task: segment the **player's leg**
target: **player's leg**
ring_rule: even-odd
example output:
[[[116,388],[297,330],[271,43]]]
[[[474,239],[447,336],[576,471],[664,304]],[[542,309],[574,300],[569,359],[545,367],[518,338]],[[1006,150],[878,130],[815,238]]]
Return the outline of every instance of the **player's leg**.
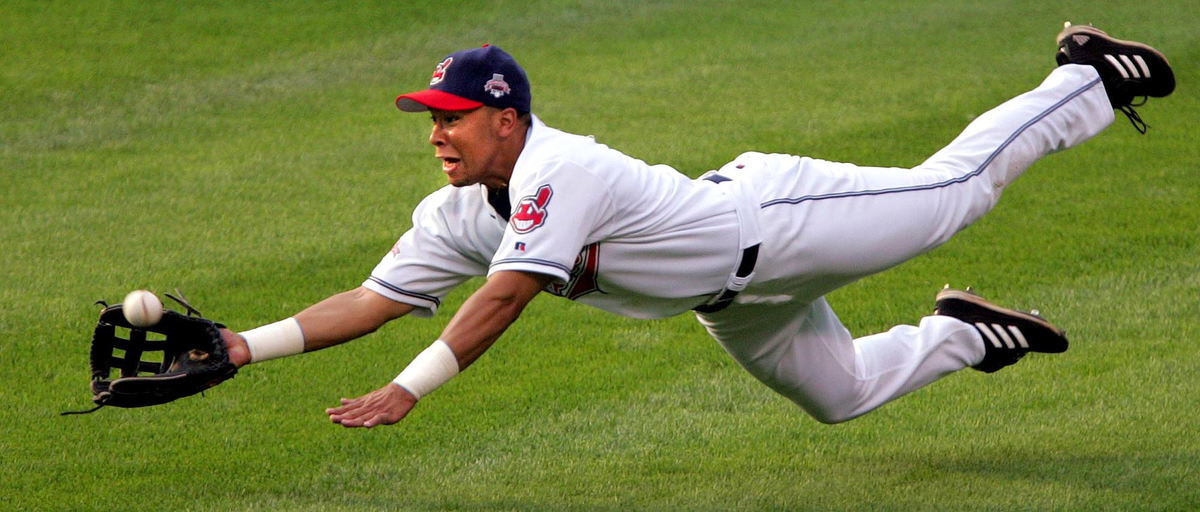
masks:
[[[873,168],[802,158],[796,159],[789,169],[749,175],[761,193],[761,223],[767,238],[756,281],[769,281],[802,274],[796,292],[801,301],[810,301],[856,279],[894,266],[937,246],[993,208],[1002,190],[1037,159],[1055,151],[1079,144],[1112,123],[1113,113],[1095,70],[1087,66],[1063,66],[1054,71],[1039,87],[979,116],[953,142],[914,169]]]
[[[981,116],[948,146],[912,171],[858,167],[796,158],[782,166],[783,158],[750,155],[723,168],[721,173],[740,174],[760,191],[770,187],[772,197],[763,197],[764,254],[755,281],[727,310],[698,316],[702,324],[745,369],[823,422],[849,420],[966,366],[994,372],[1030,351],[1057,352],[1067,349],[1064,333],[1036,316],[1002,308],[968,293],[947,290],[937,296],[938,314],[924,318],[918,326],[901,326],[880,334],[853,339],[820,295],[860,277],[887,268],[940,244],[991,208],[1002,190],[1040,156],[1081,143],[1112,122],[1112,107],[1126,109],[1131,96],[1166,96],[1175,86],[1164,57],[1147,46],[1113,39],[1096,30],[1069,27],[1060,34],[1060,67],[1040,87]]]
[[[946,316],[925,317],[918,326],[898,326],[887,332],[856,339],[846,330],[823,298],[809,305],[790,303],[736,304],[719,313],[698,316],[700,321],[733,358],[760,381],[791,400],[820,422],[835,423],[852,419],[949,374],[980,362],[984,357],[985,349],[978,332],[969,325]]]
[[[734,305],[718,313],[698,314],[698,318],[716,340],[751,374],[822,422],[835,423],[855,418],[968,366],[991,373],[1018,361],[1029,352],[1057,353],[1067,350],[1067,340],[1063,332],[1037,315],[1003,308],[967,291],[945,289],[937,295],[935,315],[923,318],[917,326],[900,325],[886,332],[853,339],[823,297],[806,306],[795,302],[762,302]]]
[[[898,326],[886,332],[854,339],[821,296],[855,279],[895,265],[940,244],[993,207],[1001,190],[1041,155],[1082,142],[1112,122],[1113,115],[1094,69],[1072,65],[1055,71],[1043,85],[981,116],[946,148],[913,170],[871,168],[802,159],[794,167],[795,178],[769,181],[798,187],[788,201],[766,205],[762,210],[765,255],[755,280],[727,311],[701,316],[701,322],[734,358],[760,380],[798,404],[821,422],[838,422],[854,418],[960,369],[982,364],[994,347],[987,345],[981,328],[1001,337],[1011,332],[1006,324],[993,331],[992,325],[939,314],[922,319],[918,325]]]
[[[764,225],[773,226],[788,243],[777,252],[767,254],[761,272],[777,272],[766,279],[783,277],[804,268],[806,283],[799,297],[810,300],[860,277],[888,268],[941,244],[992,208],[1003,190],[1038,159],[1050,153],[1080,144],[1113,122],[1113,108],[1122,110],[1143,133],[1146,126],[1130,105],[1136,97],[1167,97],[1175,88],[1173,71],[1163,54],[1142,43],[1116,39],[1093,27],[1067,25],[1058,36],[1058,67],[1039,87],[1000,105],[973,121],[954,141],[912,170],[867,168],[801,158],[791,177],[761,183],[759,189],[771,189],[771,197],[762,197]]]

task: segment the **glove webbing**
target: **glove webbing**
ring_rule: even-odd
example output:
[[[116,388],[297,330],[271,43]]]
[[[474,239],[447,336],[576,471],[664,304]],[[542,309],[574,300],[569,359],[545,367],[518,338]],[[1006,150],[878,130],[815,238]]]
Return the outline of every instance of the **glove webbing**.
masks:
[[[129,339],[115,337],[115,325],[105,325],[99,329],[93,341],[91,357],[102,364],[95,365],[96,369],[92,379],[105,379],[110,376],[101,368],[119,368],[123,377],[137,376],[139,372],[153,374],[166,372],[179,351],[170,349],[170,345],[164,340],[147,340],[147,331],[140,329],[130,329]],[[146,351],[163,352],[162,361],[144,361],[140,358]],[[115,350],[124,350],[124,356],[116,356]]]

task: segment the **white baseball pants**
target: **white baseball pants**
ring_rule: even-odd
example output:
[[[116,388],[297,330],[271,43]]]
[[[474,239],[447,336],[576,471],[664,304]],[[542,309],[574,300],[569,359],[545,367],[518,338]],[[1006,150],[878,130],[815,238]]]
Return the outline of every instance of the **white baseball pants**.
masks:
[[[898,326],[886,332],[854,339],[822,296],[862,277],[896,266],[941,244],[994,207],[1003,189],[1038,159],[1048,154],[1080,144],[1113,123],[1114,115],[1097,72],[1089,66],[1068,65],[1055,69],[1040,86],[977,117],[953,142],[913,169],[864,167],[784,155],[744,154],[717,172],[748,184],[749,199],[758,203],[763,244],[753,280],[729,308],[712,314],[696,314],[711,335],[751,374],[822,422],[835,423],[855,418],[951,373],[982,361],[984,342],[974,327],[947,316],[928,316],[916,326]]]

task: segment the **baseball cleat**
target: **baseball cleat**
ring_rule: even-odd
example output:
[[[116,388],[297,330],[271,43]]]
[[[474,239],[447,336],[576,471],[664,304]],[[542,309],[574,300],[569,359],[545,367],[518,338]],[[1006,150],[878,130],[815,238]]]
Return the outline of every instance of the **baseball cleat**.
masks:
[[[1068,341],[1064,332],[1039,316],[1037,311],[1027,313],[998,306],[977,295],[969,288],[965,291],[946,288],[937,294],[934,314],[956,318],[973,326],[983,336],[986,352],[983,360],[972,368],[989,373],[1018,362],[1027,352],[1060,353],[1068,349]]]
[[[1135,98],[1164,97],[1172,93],[1175,87],[1175,80],[1172,68],[1164,55],[1146,44],[1112,38],[1100,29],[1086,25],[1072,25],[1067,21],[1057,37],[1058,51],[1055,58],[1059,65],[1072,64],[1090,65],[1099,72],[1112,107],[1125,113],[1140,132],[1145,133],[1146,125],[1132,107]]]

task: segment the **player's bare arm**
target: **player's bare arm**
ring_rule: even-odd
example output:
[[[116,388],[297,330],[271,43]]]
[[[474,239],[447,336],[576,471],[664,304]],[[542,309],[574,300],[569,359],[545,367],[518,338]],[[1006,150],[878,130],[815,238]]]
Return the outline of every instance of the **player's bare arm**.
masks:
[[[298,313],[296,317],[305,334],[305,352],[330,347],[369,334],[388,322],[408,314],[415,308],[411,305],[394,301],[364,287],[359,287],[330,297]]]
[[[551,278],[547,275],[510,271],[497,273],[490,277],[485,285],[469,298],[443,331],[441,339],[447,343],[455,354],[460,364],[460,368],[465,368],[481,356],[519,316],[527,304],[550,283]]]
[[[487,282],[466,301],[443,331],[440,341],[445,343],[453,354],[459,369],[465,369],[487,350],[520,315],[524,308],[550,281],[550,276],[520,272],[498,272],[490,277]],[[369,427],[396,423],[408,414],[419,398],[393,381],[380,388],[356,399],[342,399],[341,406],[325,410],[332,421],[346,427]]]
[[[387,322],[408,314],[415,308],[411,305],[394,301],[363,287],[359,287],[332,296],[305,309],[294,317],[303,333],[303,352],[309,352],[340,344],[373,332]],[[238,334],[223,328],[222,335],[228,345],[231,361],[240,368],[251,361],[251,354],[244,338]]]

